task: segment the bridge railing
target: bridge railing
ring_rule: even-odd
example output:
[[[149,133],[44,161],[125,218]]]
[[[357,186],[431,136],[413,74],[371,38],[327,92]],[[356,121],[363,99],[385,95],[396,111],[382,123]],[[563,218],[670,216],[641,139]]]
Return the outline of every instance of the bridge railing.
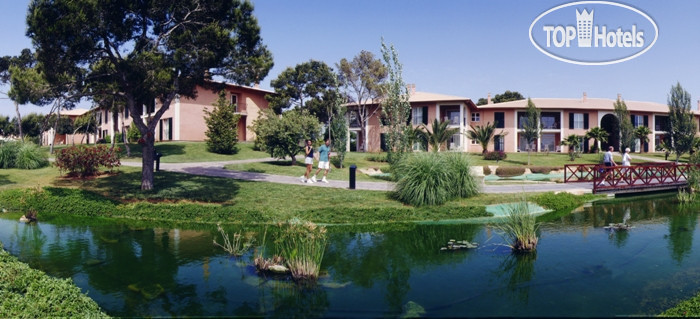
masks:
[[[582,182],[593,182],[593,193],[614,190],[621,190],[639,188],[648,188],[664,186],[679,186],[687,183],[688,174],[693,164],[661,163],[657,164],[607,167],[599,164],[585,164],[565,165],[564,174],[564,181],[567,183]]]

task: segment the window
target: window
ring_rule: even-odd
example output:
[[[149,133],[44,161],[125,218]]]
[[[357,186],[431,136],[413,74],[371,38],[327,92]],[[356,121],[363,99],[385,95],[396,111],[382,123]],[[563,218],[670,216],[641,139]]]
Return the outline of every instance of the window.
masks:
[[[234,105],[235,112],[240,112],[237,101],[237,96],[236,94],[232,94],[231,97],[231,104]]]
[[[102,112],[100,112],[96,113],[96,114],[98,125],[101,125],[102,123]]]
[[[540,150],[543,151],[555,151],[556,149],[555,134],[542,134],[540,140]]]
[[[124,117],[127,118],[129,117],[129,111],[128,107],[125,107],[124,110]]]
[[[472,113],[471,114],[471,121],[474,122],[480,122],[480,113],[478,112],[474,112]]]
[[[152,100],[145,105],[146,113],[147,114],[154,113],[155,111],[155,100]]]
[[[557,112],[542,112],[541,115],[540,121],[543,128],[544,129],[559,129],[560,127],[560,114]]]
[[[646,116],[638,115],[631,115],[631,121],[634,127],[636,128],[642,126],[646,126],[645,123],[646,122],[645,119]]]
[[[479,145],[479,144],[478,140],[475,139],[471,139],[471,144],[474,145]]]
[[[523,129],[525,125],[526,125],[528,121],[527,114],[526,112],[518,112],[517,115],[518,129]]]
[[[447,111],[445,117],[445,121],[449,121],[449,125],[460,125],[459,121],[460,115],[458,110],[456,111]]]
[[[172,118],[169,118],[165,119],[161,119],[160,122],[159,138],[161,141],[166,140],[172,140]]]
[[[574,116],[574,129],[583,129],[584,127],[583,118],[583,114],[579,113],[575,113]]]
[[[109,115],[108,110],[104,110],[104,123],[107,124],[109,123]]]
[[[667,116],[658,116],[658,114],[655,118],[655,131],[667,131],[667,130],[669,126],[669,117]]]
[[[428,109],[427,105],[422,107],[416,107],[412,108],[412,125],[428,124]]]
[[[106,138],[108,134],[108,130],[102,130],[101,137],[99,138]]]
[[[495,112],[494,115],[494,123],[496,128],[505,128],[505,117],[504,112]]]
[[[461,134],[456,134],[452,135],[448,142],[448,150],[458,150],[460,147],[460,140]]]

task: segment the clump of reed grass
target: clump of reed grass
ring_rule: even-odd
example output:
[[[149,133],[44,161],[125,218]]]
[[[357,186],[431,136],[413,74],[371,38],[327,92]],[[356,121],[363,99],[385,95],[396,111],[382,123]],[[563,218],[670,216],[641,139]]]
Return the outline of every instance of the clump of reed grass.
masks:
[[[23,142],[16,142],[12,141],[3,143],[0,146],[0,168],[37,169],[48,165],[48,157],[37,145],[31,142],[21,141]]]
[[[415,206],[432,205],[440,205],[454,198],[459,197],[465,198],[478,194],[479,190],[478,183],[471,173],[471,165],[467,154],[448,152],[439,153],[430,152],[407,155],[397,164],[394,170],[398,178],[396,186],[396,198],[403,203]]]
[[[223,244],[219,244],[214,238],[213,244],[220,247],[233,256],[242,256],[245,252],[249,250],[253,243],[255,239],[251,236],[243,236],[241,232],[234,233],[233,237],[229,237],[225,231],[220,224],[217,224],[217,229],[223,237]]]
[[[696,194],[691,190],[682,189],[678,192],[677,197],[677,199],[681,204],[685,204],[693,202],[695,200]]]
[[[537,232],[540,224],[536,222],[536,216],[530,214],[527,202],[523,200],[509,207],[508,213],[501,224],[494,226],[501,231],[511,247],[514,252],[526,252],[535,251],[538,241]]]
[[[279,224],[280,229],[275,242],[292,275],[295,280],[314,280],[318,278],[327,240],[327,236],[325,227],[320,227],[313,223],[309,222],[303,222],[295,220]]]

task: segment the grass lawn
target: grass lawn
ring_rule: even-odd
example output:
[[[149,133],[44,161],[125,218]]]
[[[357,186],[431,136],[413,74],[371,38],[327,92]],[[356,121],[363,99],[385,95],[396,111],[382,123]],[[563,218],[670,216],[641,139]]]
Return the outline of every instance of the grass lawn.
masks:
[[[370,153],[348,152],[343,163],[343,168],[336,168],[331,164],[331,169],[328,175],[328,179],[335,180],[349,180],[349,167],[353,164],[357,166],[358,170],[355,177],[359,181],[381,181],[387,179],[380,177],[373,177],[360,172],[359,169],[375,168],[379,169],[383,172],[388,172],[389,166],[388,162],[377,162],[368,160],[368,158],[377,157],[386,157],[386,153]],[[230,170],[254,172],[277,175],[292,176],[300,176],[304,175],[306,167],[303,161],[297,161],[295,166],[291,166],[291,160],[279,160],[281,161],[238,164],[234,164],[226,165],[225,168]],[[316,161],[312,170],[312,174],[316,172],[318,162]],[[317,178],[320,180],[324,172],[322,169]]]
[[[163,163],[203,162],[239,160],[261,158],[268,158],[269,154],[262,152],[253,150],[253,142],[238,143],[239,152],[237,154],[227,155],[213,153],[206,151],[206,142],[181,142],[157,142],[155,146],[157,151],[162,154],[161,161]],[[126,151],[123,143],[117,143],[121,150],[122,161],[132,161],[137,162],[141,160],[141,145],[137,144],[129,144],[131,152],[131,157],[126,157]],[[67,147],[70,145],[60,145],[55,147],[56,150]],[[49,147],[43,147],[48,153]]]

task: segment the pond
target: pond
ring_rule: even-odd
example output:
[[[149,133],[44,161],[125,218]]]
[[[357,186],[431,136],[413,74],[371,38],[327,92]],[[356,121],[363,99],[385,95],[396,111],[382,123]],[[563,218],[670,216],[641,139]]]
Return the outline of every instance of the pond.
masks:
[[[257,275],[252,265],[253,249],[238,259],[231,257],[211,242],[221,236],[213,225],[182,227],[162,225],[145,227],[138,223],[96,219],[65,219],[43,220],[34,226],[17,222],[14,215],[0,215],[0,239],[8,251],[30,265],[57,277],[70,278],[109,314],[116,316],[214,316],[227,315],[281,317],[371,317],[421,314],[430,317],[513,316],[577,316],[654,315],[684,299],[694,296],[700,289],[700,240],[697,209],[679,209],[672,196],[627,199],[589,205],[568,214],[545,215],[537,254],[513,256],[494,229],[482,224],[400,224],[388,226],[329,227],[329,239],[322,266],[323,275],[316,285],[298,285],[285,278],[267,278]],[[480,243],[478,248],[455,251],[439,250],[451,239]],[[625,219],[635,227],[626,231],[613,231],[603,228],[610,223],[621,223]],[[228,232],[241,231],[261,239],[261,229],[232,229]]]

